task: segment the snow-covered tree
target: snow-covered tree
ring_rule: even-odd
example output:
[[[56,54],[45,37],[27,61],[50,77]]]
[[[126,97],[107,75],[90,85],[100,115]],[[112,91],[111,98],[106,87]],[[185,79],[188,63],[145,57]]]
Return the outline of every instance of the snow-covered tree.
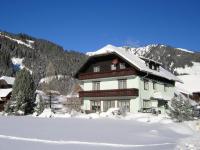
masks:
[[[45,102],[41,95],[38,95],[38,99],[36,103],[35,111],[37,115],[39,115],[44,111],[45,107]]]
[[[187,98],[184,98],[184,97],[180,95],[175,97],[171,100],[171,105],[169,109],[170,110],[169,115],[174,119],[175,119],[180,122],[189,120],[193,120],[193,110],[192,106]]]
[[[36,88],[32,76],[28,70],[24,69],[23,69],[17,73],[16,78],[14,83],[13,88],[11,99],[7,104],[7,105],[5,108],[5,112],[9,113],[10,114],[29,114],[33,112],[34,105],[35,99],[35,92]]]

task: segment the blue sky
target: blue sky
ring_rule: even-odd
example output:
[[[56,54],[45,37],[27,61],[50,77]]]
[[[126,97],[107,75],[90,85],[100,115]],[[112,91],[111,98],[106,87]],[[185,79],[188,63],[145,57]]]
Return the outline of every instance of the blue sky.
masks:
[[[175,47],[179,47],[193,50],[200,51],[200,0],[5,0],[1,1],[0,16],[0,29],[10,32],[18,33],[20,32],[29,34],[36,37],[46,39],[54,42],[62,46],[66,49],[77,50],[83,52],[96,50],[107,44],[112,44],[118,46],[128,45],[137,46],[158,43],[171,45]]]

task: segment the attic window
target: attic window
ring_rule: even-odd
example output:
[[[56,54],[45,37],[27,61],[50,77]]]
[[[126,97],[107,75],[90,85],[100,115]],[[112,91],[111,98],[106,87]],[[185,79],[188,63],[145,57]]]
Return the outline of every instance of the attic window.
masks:
[[[117,66],[116,68],[116,64],[111,64],[111,70],[116,70]]]
[[[120,63],[120,69],[125,69],[126,68],[125,63]]]
[[[100,72],[100,66],[95,66],[93,69],[94,72]]]

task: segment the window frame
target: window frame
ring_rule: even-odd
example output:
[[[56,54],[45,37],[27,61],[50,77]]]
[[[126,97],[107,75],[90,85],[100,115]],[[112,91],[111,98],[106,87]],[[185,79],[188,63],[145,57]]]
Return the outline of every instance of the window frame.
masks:
[[[116,70],[117,70],[117,65],[115,64],[111,64],[111,71]]]
[[[147,80],[143,80],[144,82],[144,90],[149,90],[149,81]]]
[[[92,89],[93,91],[97,91],[100,90],[100,81],[93,81],[92,84]]]
[[[167,92],[168,91],[168,87],[170,87],[166,84],[164,84],[164,92]]]
[[[119,63],[119,68],[122,69],[126,69],[126,64],[124,63]]]
[[[109,110],[107,109],[114,108],[115,108],[115,100],[104,100],[103,103],[103,111],[105,112]]]
[[[95,100],[91,100],[90,102],[91,110],[96,112],[101,111],[101,101],[100,100],[96,101]]]
[[[146,108],[147,109],[152,107],[152,103],[151,100],[145,99],[143,99],[143,108]]]
[[[118,79],[118,89],[127,89],[127,79]]]
[[[93,68],[93,72],[100,72],[100,66],[94,66]]]
[[[130,112],[130,100],[125,100],[127,99],[123,100],[118,100],[117,103],[117,107],[121,109],[124,109],[125,106],[125,111],[128,112]]]
[[[153,90],[157,90],[157,82],[155,81],[153,81]]]

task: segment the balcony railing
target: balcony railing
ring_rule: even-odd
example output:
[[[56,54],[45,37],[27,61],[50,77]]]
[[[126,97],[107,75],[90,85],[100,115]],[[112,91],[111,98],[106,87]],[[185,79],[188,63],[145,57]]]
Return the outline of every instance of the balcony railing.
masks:
[[[115,70],[104,72],[97,72],[83,73],[79,74],[79,78],[80,80],[89,79],[103,78],[110,77],[123,76],[132,75],[136,74],[136,71],[130,68],[125,68],[127,69],[119,70]]]
[[[139,93],[138,89],[132,88],[130,89],[119,89],[109,90],[105,90],[89,91],[80,91],[79,93],[79,97],[109,97],[124,96],[138,96],[139,94]]]

